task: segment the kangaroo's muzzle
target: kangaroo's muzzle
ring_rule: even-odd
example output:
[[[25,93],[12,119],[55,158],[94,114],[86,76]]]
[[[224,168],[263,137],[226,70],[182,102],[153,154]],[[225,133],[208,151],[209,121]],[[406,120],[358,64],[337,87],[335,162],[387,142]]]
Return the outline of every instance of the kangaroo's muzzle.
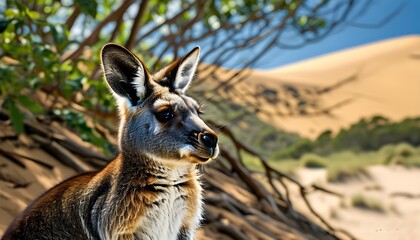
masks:
[[[208,153],[211,158],[214,154],[216,150],[218,141],[218,136],[213,133],[207,132],[203,132],[198,134],[198,139],[200,143],[201,144],[202,144],[204,148]]]
[[[209,162],[217,157],[219,153],[218,140],[218,138],[216,134],[210,130],[211,131],[196,132],[192,135],[194,140],[192,145],[194,149],[188,155],[199,161],[195,163],[205,163]]]

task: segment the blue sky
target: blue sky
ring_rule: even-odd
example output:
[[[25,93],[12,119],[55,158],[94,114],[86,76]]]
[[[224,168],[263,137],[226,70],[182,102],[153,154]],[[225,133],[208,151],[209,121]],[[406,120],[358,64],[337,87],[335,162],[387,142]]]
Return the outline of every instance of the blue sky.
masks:
[[[260,69],[268,69],[273,68],[310,58],[344,49],[385,39],[408,35],[420,34],[420,0],[375,0],[373,4],[363,16],[357,19],[358,23],[372,24],[380,22],[402,4],[404,4],[400,12],[383,26],[371,28],[365,28],[348,26],[337,31],[319,42],[311,44],[299,49],[290,50],[284,49],[274,49],[261,58],[254,67]]]

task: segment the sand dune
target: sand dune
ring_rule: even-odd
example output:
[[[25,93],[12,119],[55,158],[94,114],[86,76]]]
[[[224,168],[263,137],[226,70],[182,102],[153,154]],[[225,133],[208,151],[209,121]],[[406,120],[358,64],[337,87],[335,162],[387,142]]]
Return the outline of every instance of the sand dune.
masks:
[[[370,178],[349,181],[341,183],[326,183],[326,169],[319,170],[307,169],[300,169],[298,173],[303,183],[309,184],[313,183],[317,183],[335,192],[343,194],[343,198],[341,198],[323,193],[317,192],[309,196],[310,202],[317,206],[317,212],[327,219],[337,227],[344,229],[350,232],[358,239],[364,240],[377,239],[385,240],[402,239],[408,240],[415,239],[420,239],[420,229],[417,227],[420,222],[420,209],[419,200],[420,188],[411,183],[420,181],[420,170],[416,168],[407,168],[399,166],[372,166],[367,168]],[[357,195],[362,195],[364,198],[376,201],[383,207],[383,212],[375,211],[371,209],[365,209],[352,206],[351,199]],[[305,212],[303,205],[295,201],[295,206]]]
[[[280,128],[296,132],[309,137],[315,137],[327,129],[335,131],[356,122],[361,118],[379,114],[396,121],[409,117],[420,116],[420,36],[408,36],[399,38],[387,40],[338,52],[268,71],[256,71],[241,85],[249,89],[256,88],[262,84],[273,89],[281,89],[284,85],[318,90],[335,84],[341,80],[353,77],[352,80],[330,92],[325,93],[319,99],[311,98],[324,107],[333,106],[341,101],[343,105],[330,111],[330,116],[322,116],[288,117],[280,116],[274,117],[260,116],[265,120]],[[273,108],[267,104],[266,109]]]

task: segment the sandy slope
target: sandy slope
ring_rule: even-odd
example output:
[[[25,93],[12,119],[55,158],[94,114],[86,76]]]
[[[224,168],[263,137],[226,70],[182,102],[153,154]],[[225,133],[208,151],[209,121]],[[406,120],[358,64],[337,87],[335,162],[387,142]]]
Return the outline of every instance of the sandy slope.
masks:
[[[249,89],[258,88],[258,85],[263,84],[271,88],[280,90],[285,84],[297,87],[320,89],[324,87],[333,85],[339,81],[355,75],[355,79],[332,91],[324,94],[316,102],[325,107],[332,106],[343,101],[349,101],[342,106],[331,111],[331,116],[285,117],[262,117],[267,121],[280,128],[297,132],[305,136],[314,137],[326,129],[338,130],[339,128],[346,127],[364,117],[380,114],[397,121],[407,117],[420,115],[420,36],[406,36],[354,48],[312,59],[269,71],[257,71],[251,74],[250,78],[245,81],[242,87]],[[266,109],[274,107],[266,105]]]
[[[344,199],[318,192],[313,193],[309,198],[311,203],[317,207],[317,211],[331,223],[336,227],[344,229],[352,233],[357,239],[368,240],[372,239],[391,240],[396,239],[403,240],[420,239],[420,187],[416,183],[420,182],[420,169],[413,169],[397,166],[386,167],[384,166],[372,166],[367,169],[371,177],[363,179],[349,181],[345,183],[326,183],[326,171],[323,175],[321,170],[317,170],[303,169],[298,172],[301,178],[306,184],[317,183],[327,188],[344,195]],[[351,198],[359,194],[379,202],[383,205],[385,212],[378,212],[367,209],[357,208],[351,205]]]
[[[281,105],[287,100],[289,105],[297,107],[291,94],[284,90],[291,86],[304,99],[325,107],[344,101],[345,104],[331,110],[330,115],[300,116],[273,116],[259,115],[263,120],[285,130],[297,132],[305,136],[314,138],[327,129],[337,131],[356,122],[361,118],[379,114],[396,121],[409,117],[420,117],[420,36],[406,36],[350,49],[268,71],[255,71],[240,87],[250,92],[257,92],[261,87],[278,93],[278,105],[271,104],[267,101],[257,103],[265,110],[274,113],[276,108],[286,113],[288,109]],[[343,194],[345,200],[319,192],[311,193],[310,200],[321,215],[328,219],[333,225],[349,231],[359,239],[420,239],[420,186],[416,183],[420,182],[420,170],[395,167],[374,166],[367,168],[372,178],[342,183],[326,183],[326,170],[298,170],[304,185],[317,182],[330,189]],[[359,193],[370,199],[375,199],[382,203],[387,212],[381,213],[349,206],[350,199]],[[352,79],[351,75],[355,78],[332,91],[327,92],[318,99],[311,94],[326,87],[331,86],[344,79]],[[304,202],[295,201],[295,206],[304,210]],[[309,113],[316,111],[308,107],[304,109]],[[403,195],[391,196],[396,193]]]

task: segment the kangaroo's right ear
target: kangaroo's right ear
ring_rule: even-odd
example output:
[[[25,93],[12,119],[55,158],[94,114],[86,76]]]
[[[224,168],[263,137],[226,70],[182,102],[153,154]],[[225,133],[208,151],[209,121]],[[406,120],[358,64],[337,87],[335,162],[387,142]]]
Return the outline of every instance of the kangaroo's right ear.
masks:
[[[140,60],[125,48],[116,44],[107,44],[102,48],[101,57],[102,64],[105,77],[108,84],[114,93],[114,96],[118,99],[123,98],[127,99],[131,106],[136,106],[144,100],[148,75],[146,70]]]

